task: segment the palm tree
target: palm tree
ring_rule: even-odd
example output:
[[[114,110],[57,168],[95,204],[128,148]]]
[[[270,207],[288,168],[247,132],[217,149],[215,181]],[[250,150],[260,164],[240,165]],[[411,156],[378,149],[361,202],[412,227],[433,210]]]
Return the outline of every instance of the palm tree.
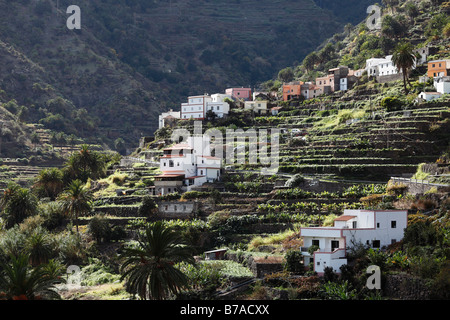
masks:
[[[30,263],[34,266],[47,263],[50,259],[53,254],[53,245],[49,236],[46,230],[42,227],[38,227],[31,232],[28,236],[25,241],[25,251],[29,254]]]
[[[106,164],[101,155],[97,152],[90,150],[89,146],[84,144],[78,152],[74,152],[69,158],[66,164],[66,169],[72,179],[79,179],[85,182],[90,178],[95,179],[101,176],[104,172]]]
[[[63,212],[70,217],[75,220],[77,233],[78,233],[78,217],[89,212],[92,207],[92,201],[93,197],[89,190],[85,189],[84,185],[82,181],[77,179],[77,180],[72,181],[68,187],[58,198],[62,206]]]
[[[122,255],[124,262],[121,267],[122,276],[122,280],[126,278],[126,286],[128,291],[134,294],[138,294],[141,299],[146,299],[150,298],[160,300],[167,298],[170,293],[175,294],[187,287],[188,281],[187,277],[178,269],[174,265],[175,263],[185,261],[193,264],[193,258],[191,250],[188,246],[184,245],[179,234],[163,226],[162,222],[158,221],[148,227],[140,238],[137,247],[125,249]]]
[[[53,201],[54,201],[59,193],[63,190],[64,184],[63,179],[63,175],[62,171],[57,168],[53,168],[49,169],[45,169],[39,172],[38,176],[37,176],[33,187],[37,190],[40,195],[48,197]]]
[[[410,43],[405,42],[398,45],[395,50],[392,57],[392,61],[399,71],[401,70],[403,74],[403,80],[405,92],[407,94],[410,92],[407,88],[406,83],[408,79],[410,70],[415,66],[416,56]]]
[[[4,192],[3,196],[0,200],[0,206],[2,209],[2,213],[1,213],[5,220],[5,224],[8,229],[17,224],[21,223],[24,219],[37,213],[38,201],[34,194],[28,189],[20,187],[20,186],[14,183],[9,183],[7,187]]]
[[[58,299],[60,298],[59,294],[55,291],[55,284],[63,281],[63,279],[59,278],[60,272],[56,273],[54,266],[48,267],[45,265],[40,265],[34,268],[29,265],[29,255],[22,254],[17,256],[11,255],[9,263],[2,263],[0,266],[0,290],[6,299],[11,300],[24,300],[47,299]]]

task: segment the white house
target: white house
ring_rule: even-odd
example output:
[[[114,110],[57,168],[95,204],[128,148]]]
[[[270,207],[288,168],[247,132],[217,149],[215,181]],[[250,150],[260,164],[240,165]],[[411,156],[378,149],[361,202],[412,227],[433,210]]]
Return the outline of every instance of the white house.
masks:
[[[220,178],[221,166],[221,158],[211,156],[210,140],[208,136],[197,136],[189,137],[187,143],[178,143],[171,147],[163,149],[164,153],[160,160],[160,169],[163,173],[155,177],[154,188],[153,194],[158,195],[163,195],[168,193],[189,191],[194,187],[200,186],[207,182],[214,182]]]
[[[188,103],[181,103],[181,119],[204,119],[206,114],[206,107],[207,103],[212,101],[212,99],[209,95],[205,94],[206,95],[190,96],[188,98]]]
[[[392,55],[389,55],[384,58],[375,58],[367,59],[366,62],[366,69],[369,77],[370,76],[381,76],[392,75],[401,73],[401,70],[397,70],[397,68],[392,61]]]
[[[229,103],[224,100],[231,97],[230,95],[222,94],[216,94],[212,95],[204,94],[205,95],[191,96],[188,97],[188,103],[181,103],[181,112],[180,119],[206,119],[206,113],[211,110],[220,118],[229,113]]]
[[[301,250],[304,260],[305,266],[313,262],[314,270],[321,275],[326,267],[332,267],[335,273],[339,273],[342,265],[347,264],[347,250],[355,245],[360,243],[375,248],[382,248],[403,239],[404,230],[407,226],[407,210],[344,210],[344,214],[334,220],[334,227],[311,227],[301,228],[300,235],[303,239],[303,246]],[[312,246],[316,246],[319,248],[311,255],[307,250]]]
[[[418,95],[417,100],[418,101],[430,101],[436,99],[438,99],[443,95],[439,92],[422,92]]]
[[[227,99],[231,99],[231,95],[221,94],[218,93],[216,94],[211,95],[211,101],[207,102],[206,111],[210,110],[214,112],[218,118],[222,118],[228,114],[230,109],[230,107],[229,103],[224,100]]]
[[[175,119],[180,119],[180,111],[173,111],[171,108],[170,111],[166,112],[163,113],[159,115],[159,127],[160,129],[164,127],[170,120]]]
[[[450,92],[450,77],[446,76],[441,76],[439,77],[435,77],[433,78],[434,84],[434,86],[437,92],[443,94],[449,94]]]

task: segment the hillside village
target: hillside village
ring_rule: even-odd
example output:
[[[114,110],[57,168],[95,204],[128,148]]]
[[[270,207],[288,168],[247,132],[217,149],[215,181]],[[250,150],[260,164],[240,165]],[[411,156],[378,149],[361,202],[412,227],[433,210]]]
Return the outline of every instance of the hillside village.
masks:
[[[66,157],[65,165],[31,170],[33,178],[22,179],[19,188],[5,182],[12,177],[11,166],[4,165],[4,195],[12,195],[17,191],[35,190],[40,208],[0,235],[1,258],[19,248],[29,248],[26,237],[42,239],[35,248],[46,248],[46,254],[32,261],[61,261],[60,271],[71,265],[81,266],[82,281],[74,285],[56,283],[56,290],[62,299],[138,299],[140,294],[124,284],[122,255],[153,227],[160,223],[182,236],[193,252],[194,264],[181,262],[174,265],[190,280],[186,288],[163,298],[194,300],[290,300],[313,299],[333,300],[392,299],[420,300],[449,298],[449,198],[450,66],[449,43],[430,41],[426,46],[414,47],[414,61],[406,76],[395,62],[396,50],[366,58],[364,66],[339,64],[303,73],[282,74],[255,88],[244,86],[227,87],[222,92],[190,94],[178,107],[161,112],[155,135],[141,137],[138,147],[127,155],[104,151],[98,146],[62,143],[55,163]],[[78,187],[90,193],[90,207],[68,217],[59,205],[64,197],[63,185],[71,180],[80,181]],[[382,274],[380,287],[368,287],[369,269],[375,265]],[[78,169],[79,159],[95,159]],[[351,30],[359,35],[369,33],[356,26]],[[48,144],[50,138],[46,132],[41,132]],[[61,244],[57,246],[50,239],[57,238]],[[323,61],[314,66],[329,66]],[[0,204],[8,210],[8,201]],[[66,273],[67,283],[74,282]]]

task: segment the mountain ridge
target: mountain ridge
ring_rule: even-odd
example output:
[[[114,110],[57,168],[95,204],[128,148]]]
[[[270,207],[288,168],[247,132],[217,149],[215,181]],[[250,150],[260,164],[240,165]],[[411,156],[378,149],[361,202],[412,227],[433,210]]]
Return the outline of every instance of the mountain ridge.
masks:
[[[0,87],[5,93],[3,103],[13,99],[29,108],[29,117],[24,121],[43,124],[48,129],[77,135],[92,142],[111,146],[120,137],[133,146],[141,135],[151,135],[157,127],[157,116],[161,111],[178,107],[186,96],[205,92],[221,91],[230,86],[255,85],[275,73],[280,66],[297,62],[340,26],[331,12],[319,8],[312,0],[263,2],[257,1],[214,2],[210,1],[171,1],[168,7],[157,1],[78,1],[82,12],[82,30],[67,30],[65,9],[71,2],[63,0],[57,2],[46,0],[36,2],[22,0],[12,4],[0,0],[0,44],[3,48]],[[12,47],[24,58],[16,63],[25,68],[16,72],[14,57],[6,54],[8,47]],[[88,125],[81,130],[74,123],[82,120]]]

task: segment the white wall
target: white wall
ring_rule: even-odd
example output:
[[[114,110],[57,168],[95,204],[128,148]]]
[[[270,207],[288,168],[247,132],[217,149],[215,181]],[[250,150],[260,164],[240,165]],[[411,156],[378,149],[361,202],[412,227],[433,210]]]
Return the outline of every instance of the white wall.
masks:
[[[434,78],[434,86],[437,92],[441,93],[442,94],[446,94],[450,93],[450,80],[445,81],[443,78]]]

